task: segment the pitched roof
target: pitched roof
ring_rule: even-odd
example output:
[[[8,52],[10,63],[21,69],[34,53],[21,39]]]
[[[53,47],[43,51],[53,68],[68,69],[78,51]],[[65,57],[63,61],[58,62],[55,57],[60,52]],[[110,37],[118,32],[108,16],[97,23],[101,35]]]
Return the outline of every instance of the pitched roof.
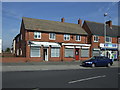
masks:
[[[86,35],[88,34],[84,31],[85,30],[81,28],[79,24],[67,23],[64,22],[63,24],[63,22],[53,21],[48,20],[36,19],[23,17],[23,21],[25,28],[25,29],[30,30],[35,30],[49,32],[63,33],[76,34]]]
[[[95,35],[104,36],[104,24],[102,23],[93,22],[89,21],[85,21],[85,22],[89,28],[92,34]],[[120,26],[114,25],[112,25],[112,29],[110,28],[109,27],[107,24],[106,29],[107,34],[106,32],[107,36],[115,37],[120,36],[120,34],[118,33],[120,33],[119,29],[117,28],[120,28]],[[119,32],[118,32],[118,31],[119,31]]]

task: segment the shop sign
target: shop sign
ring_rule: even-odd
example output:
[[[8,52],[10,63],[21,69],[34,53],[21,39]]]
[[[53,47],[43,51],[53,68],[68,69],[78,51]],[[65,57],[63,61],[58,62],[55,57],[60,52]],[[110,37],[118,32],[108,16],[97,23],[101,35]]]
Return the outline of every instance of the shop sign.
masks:
[[[104,48],[102,47],[111,48],[117,48],[117,44],[113,44],[109,43],[111,44],[107,43],[102,43],[101,42],[100,47]]]

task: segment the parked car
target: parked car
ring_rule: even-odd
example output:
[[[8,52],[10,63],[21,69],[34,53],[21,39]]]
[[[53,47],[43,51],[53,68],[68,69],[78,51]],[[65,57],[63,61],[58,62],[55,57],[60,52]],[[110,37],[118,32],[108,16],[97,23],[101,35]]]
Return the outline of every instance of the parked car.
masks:
[[[82,66],[89,66],[93,67],[100,66],[105,66],[110,67],[113,63],[112,59],[110,59],[104,56],[94,56],[88,60],[82,62]]]

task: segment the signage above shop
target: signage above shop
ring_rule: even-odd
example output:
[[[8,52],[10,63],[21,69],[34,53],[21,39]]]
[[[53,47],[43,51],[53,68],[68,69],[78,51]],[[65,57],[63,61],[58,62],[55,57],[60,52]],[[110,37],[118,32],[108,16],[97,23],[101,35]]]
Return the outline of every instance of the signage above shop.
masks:
[[[119,46],[117,44],[105,43],[100,43],[100,47],[105,48],[117,48]]]

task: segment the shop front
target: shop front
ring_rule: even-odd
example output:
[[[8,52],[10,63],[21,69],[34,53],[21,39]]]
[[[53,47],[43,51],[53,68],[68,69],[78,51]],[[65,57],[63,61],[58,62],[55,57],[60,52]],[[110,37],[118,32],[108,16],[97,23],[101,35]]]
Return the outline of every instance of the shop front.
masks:
[[[62,43],[62,46],[64,46],[64,52],[63,50],[64,54],[63,57],[64,55],[64,60],[68,60],[66,59],[73,60],[85,60],[89,58],[90,58],[90,46],[92,45],[88,44],[84,44],[70,43]]]
[[[118,58],[118,44],[108,43],[100,43],[100,54],[101,56],[105,56],[111,59],[117,60]]]

